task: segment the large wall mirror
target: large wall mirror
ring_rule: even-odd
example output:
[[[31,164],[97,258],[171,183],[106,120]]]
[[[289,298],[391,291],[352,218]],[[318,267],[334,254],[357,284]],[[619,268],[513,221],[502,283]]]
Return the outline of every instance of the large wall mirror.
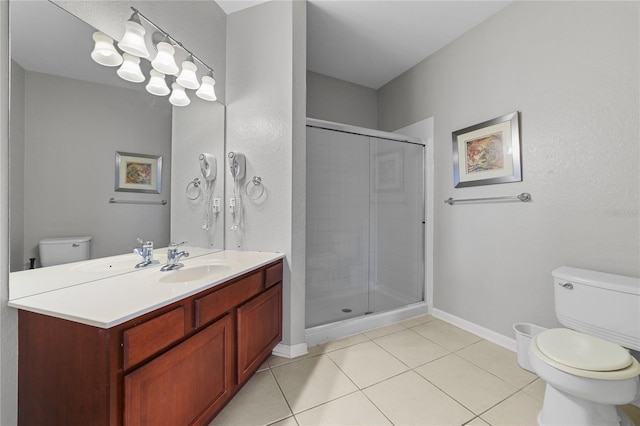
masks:
[[[91,236],[91,259],[130,253],[138,245],[137,238],[153,241],[156,247],[166,247],[170,242],[189,241],[189,245],[216,250],[223,249],[223,217],[208,230],[202,226],[203,215],[202,196],[195,200],[186,191],[189,183],[200,176],[198,157],[201,152],[211,153],[218,161],[217,179],[212,188],[216,197],[224,198],[224,105],[218,102],[207,102],[191,96],[192,104],[186,107],[173,107],[166,97],[153,96],[145,90],[145,83],[136,84],[119,79],[115,69],[99,65],[90,58],[95,28],[55,4],[45,0],[27,1],[13,0],[9,2],[11,47],[10,138],[10,299],[26,295],[12,290],[15,275],[33,266],[40,268],[38,244],[42,238],[84,236]],[[158,193],[116,191],[116,153],[133,153],[162,159],[160,171],[161,185]],[[143,72],[148,77],[149,63],[143,59]],[[81,278],[68,284],[77,284]]]

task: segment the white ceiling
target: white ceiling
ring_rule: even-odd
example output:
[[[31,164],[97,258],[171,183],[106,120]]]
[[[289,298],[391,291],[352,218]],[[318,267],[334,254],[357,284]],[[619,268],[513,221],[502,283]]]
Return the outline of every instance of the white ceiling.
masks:
[[[462,1],[456,0],[308,0],[307,17],[307,66],[309,70],[376,89],[393,79],[508,5],[510,0],[485,1],[481,0]],[[227,14],[252,6],[263,1],[232,0],[216,1]]]

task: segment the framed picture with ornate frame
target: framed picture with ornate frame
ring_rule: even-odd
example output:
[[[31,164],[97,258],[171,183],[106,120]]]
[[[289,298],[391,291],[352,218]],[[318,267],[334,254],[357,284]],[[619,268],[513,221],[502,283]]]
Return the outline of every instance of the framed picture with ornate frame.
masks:
[[[452,133],[453,151],[454,187],[456,188],[522,181],[521,152],[519,128],[519,112],[512,113],[459,130]]]
[[[162,156],[139,154],[123,152],[116,152],[115,161],[115,191],[147,193],[159,194],[161,191],[162,169]]]

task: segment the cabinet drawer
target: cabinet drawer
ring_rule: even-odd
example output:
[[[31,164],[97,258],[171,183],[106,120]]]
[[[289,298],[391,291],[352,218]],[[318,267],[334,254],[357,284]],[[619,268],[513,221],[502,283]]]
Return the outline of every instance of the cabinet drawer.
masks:
[[[262,271],[259,271],[228,286],[209,294],[195,300],[195,327],[197,328],[204,325],[227,312],[238,305],[261,292],[263,287]]]
[[[283,277],[283,263],[279,262],[278,264],[266,268],[265,277],[265,288],[268,288],[282,281]]]
[[[123,348],[124,352],[123,363],[124,370],[128,368],[156,353],[182,338],[185,334],[185,310],[183,305],[173,310],[127,330],[123,331]]]

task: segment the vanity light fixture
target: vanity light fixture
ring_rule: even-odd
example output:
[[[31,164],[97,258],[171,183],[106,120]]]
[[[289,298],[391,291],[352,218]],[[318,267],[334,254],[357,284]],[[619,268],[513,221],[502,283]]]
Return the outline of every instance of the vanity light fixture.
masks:
[[[125,24],[125,33],[122,39],[118,44],[118,46],[121,50],[137,57],[146,58],[150,55],[147,49],[144,37],[146,30],[141,24],[138,12],[134,11],[129,20]]]
[[[192,89],[194,90],[200,87],[196,74],[197,68],[193,61],[193,56],[189,55],[186,60],[182,62],[182,70],[179,76],[177,77],[176,82],[186,89]]]
[[[175,106],[186,106],[190,104],[190,100],[185,91],[185,88],[178,84],[175,81],[172,85],[172,91],[168,101]]]
[[[153,34],[154,46],[156,47],[157,53],[151,64],[154,69],[166,75],[174,75],[178,74],[179,69],[175,61],[174,55],[175,53],[175,48],[171,45],[169,37],[164,34],[157,32]]]
[[[202,83],[200,87],[196,92],[196,95],[200,98],[207,101],[216,101],[217,99],[215,92],[215,80],[213,77],[213,73],[211,69],[209,69],[208,74],[202,77]]]
[[[93,33],[92,37],[95,43],[94,48],[91,54],[92,59],[100,65],[112,67],[121,65],[123,62],[123,58],[116,49],[113,44],[113,39],[100,31],[97,31]]]
[[[125,52],[123,55],[124,60],[121,66],[117,71],[118,76],[127,81],[138,83],[143,82],[145,79],[140,67],[140,58]]]
[[[154,69],[150,70],[150,78],[148,83],[146,86],[146,90],[150,93],[154,95],[160,96],[164,96],[168,95],[171,91],[166,83],[165,75],[159,72]]]

